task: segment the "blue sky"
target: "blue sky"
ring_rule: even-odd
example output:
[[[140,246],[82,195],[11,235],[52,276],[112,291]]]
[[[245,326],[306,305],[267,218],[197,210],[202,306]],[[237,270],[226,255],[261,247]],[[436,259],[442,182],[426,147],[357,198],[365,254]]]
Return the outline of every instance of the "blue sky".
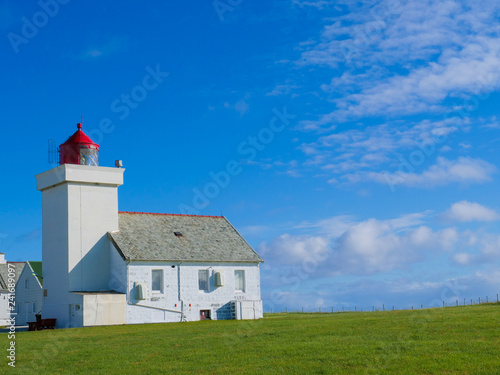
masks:
[[[225,215],[265,259],[262,269],[262,290],[266,309],[301,308],[314,309],[386,306],[431,306],[500,293],[500,201],[498,193],[500,68],[500,5],[490,1],[314,1],[286,0],[269,2],[240,0],[167,2],[109,1],[89,4],[73,0],[0,1],[0,47],[2,55],[0,119],[3,131],[0,195],[0,249],[10,261],[41,260],[41,193],[37,192],[34,175],[53,167],[47,162],[48,139],[60,144],[72,134],[83,114],[83,130],[101,146],[101,166],[113,166],[115,158],[124,160],[125,184],[119,190],[119,210],[128,211]]]

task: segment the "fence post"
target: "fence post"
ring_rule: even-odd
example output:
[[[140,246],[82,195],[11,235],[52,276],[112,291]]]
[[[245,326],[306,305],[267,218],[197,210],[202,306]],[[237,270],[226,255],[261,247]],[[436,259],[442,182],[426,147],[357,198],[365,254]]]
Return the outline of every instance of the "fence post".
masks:
[[[383,311],[385,311],[385,304],[383,304]]]

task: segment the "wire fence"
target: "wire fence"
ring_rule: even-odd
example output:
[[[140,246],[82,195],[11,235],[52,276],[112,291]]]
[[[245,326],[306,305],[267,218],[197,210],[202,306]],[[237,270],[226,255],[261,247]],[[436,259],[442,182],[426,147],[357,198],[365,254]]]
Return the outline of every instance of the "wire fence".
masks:
[[[490,298],[489,296],[473,298],[457,298],[453,300],[442,301],[439,304],[427,305],[422,304],[418,305],[414,305],[398,306],[394,304],[386,304],[367,306],[349,306],[327,307],[323,306],[312,309],[310,308],[290,308],[286,307],[278,308],[271,308],[265,313],[331,313],[354,312],[367,312],[390,311],[415,310],[420,309],[468,306],[496,303],[500,303],[498,292],[495,298]]]

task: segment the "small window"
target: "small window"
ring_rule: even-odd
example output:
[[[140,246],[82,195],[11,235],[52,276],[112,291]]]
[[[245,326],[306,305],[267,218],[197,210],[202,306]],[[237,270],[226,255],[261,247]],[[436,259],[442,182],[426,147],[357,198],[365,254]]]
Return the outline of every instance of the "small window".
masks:
[[[33,309],[32,312],[35,313],[36,313],[36,302],[33,302],[33,307],[32,305]]]
[[[209,287],[208,281],[209,279],[208,274],[208,270],[199,270],[198,274],[199,284],[199,290],[202,291],[207,291],[209,290],[208,285]]]
[[[25,289],[28,289],[28,279],[25,279]]]
[[[244,292],[245,290],[245,274],[243,270],[235,270],[234,275],[235,273],[235,290],[239,292]]]
[[[152,291],[155,292],[159,293],[163,293],[163,270],[152,270]]]

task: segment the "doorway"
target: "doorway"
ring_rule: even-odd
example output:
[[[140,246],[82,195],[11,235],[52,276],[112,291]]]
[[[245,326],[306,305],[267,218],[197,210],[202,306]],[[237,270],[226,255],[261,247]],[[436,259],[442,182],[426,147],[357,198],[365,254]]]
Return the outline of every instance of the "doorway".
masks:
[[[210,310],[200,310],[200,320],[210,320],[211,318],[210,314]]]

